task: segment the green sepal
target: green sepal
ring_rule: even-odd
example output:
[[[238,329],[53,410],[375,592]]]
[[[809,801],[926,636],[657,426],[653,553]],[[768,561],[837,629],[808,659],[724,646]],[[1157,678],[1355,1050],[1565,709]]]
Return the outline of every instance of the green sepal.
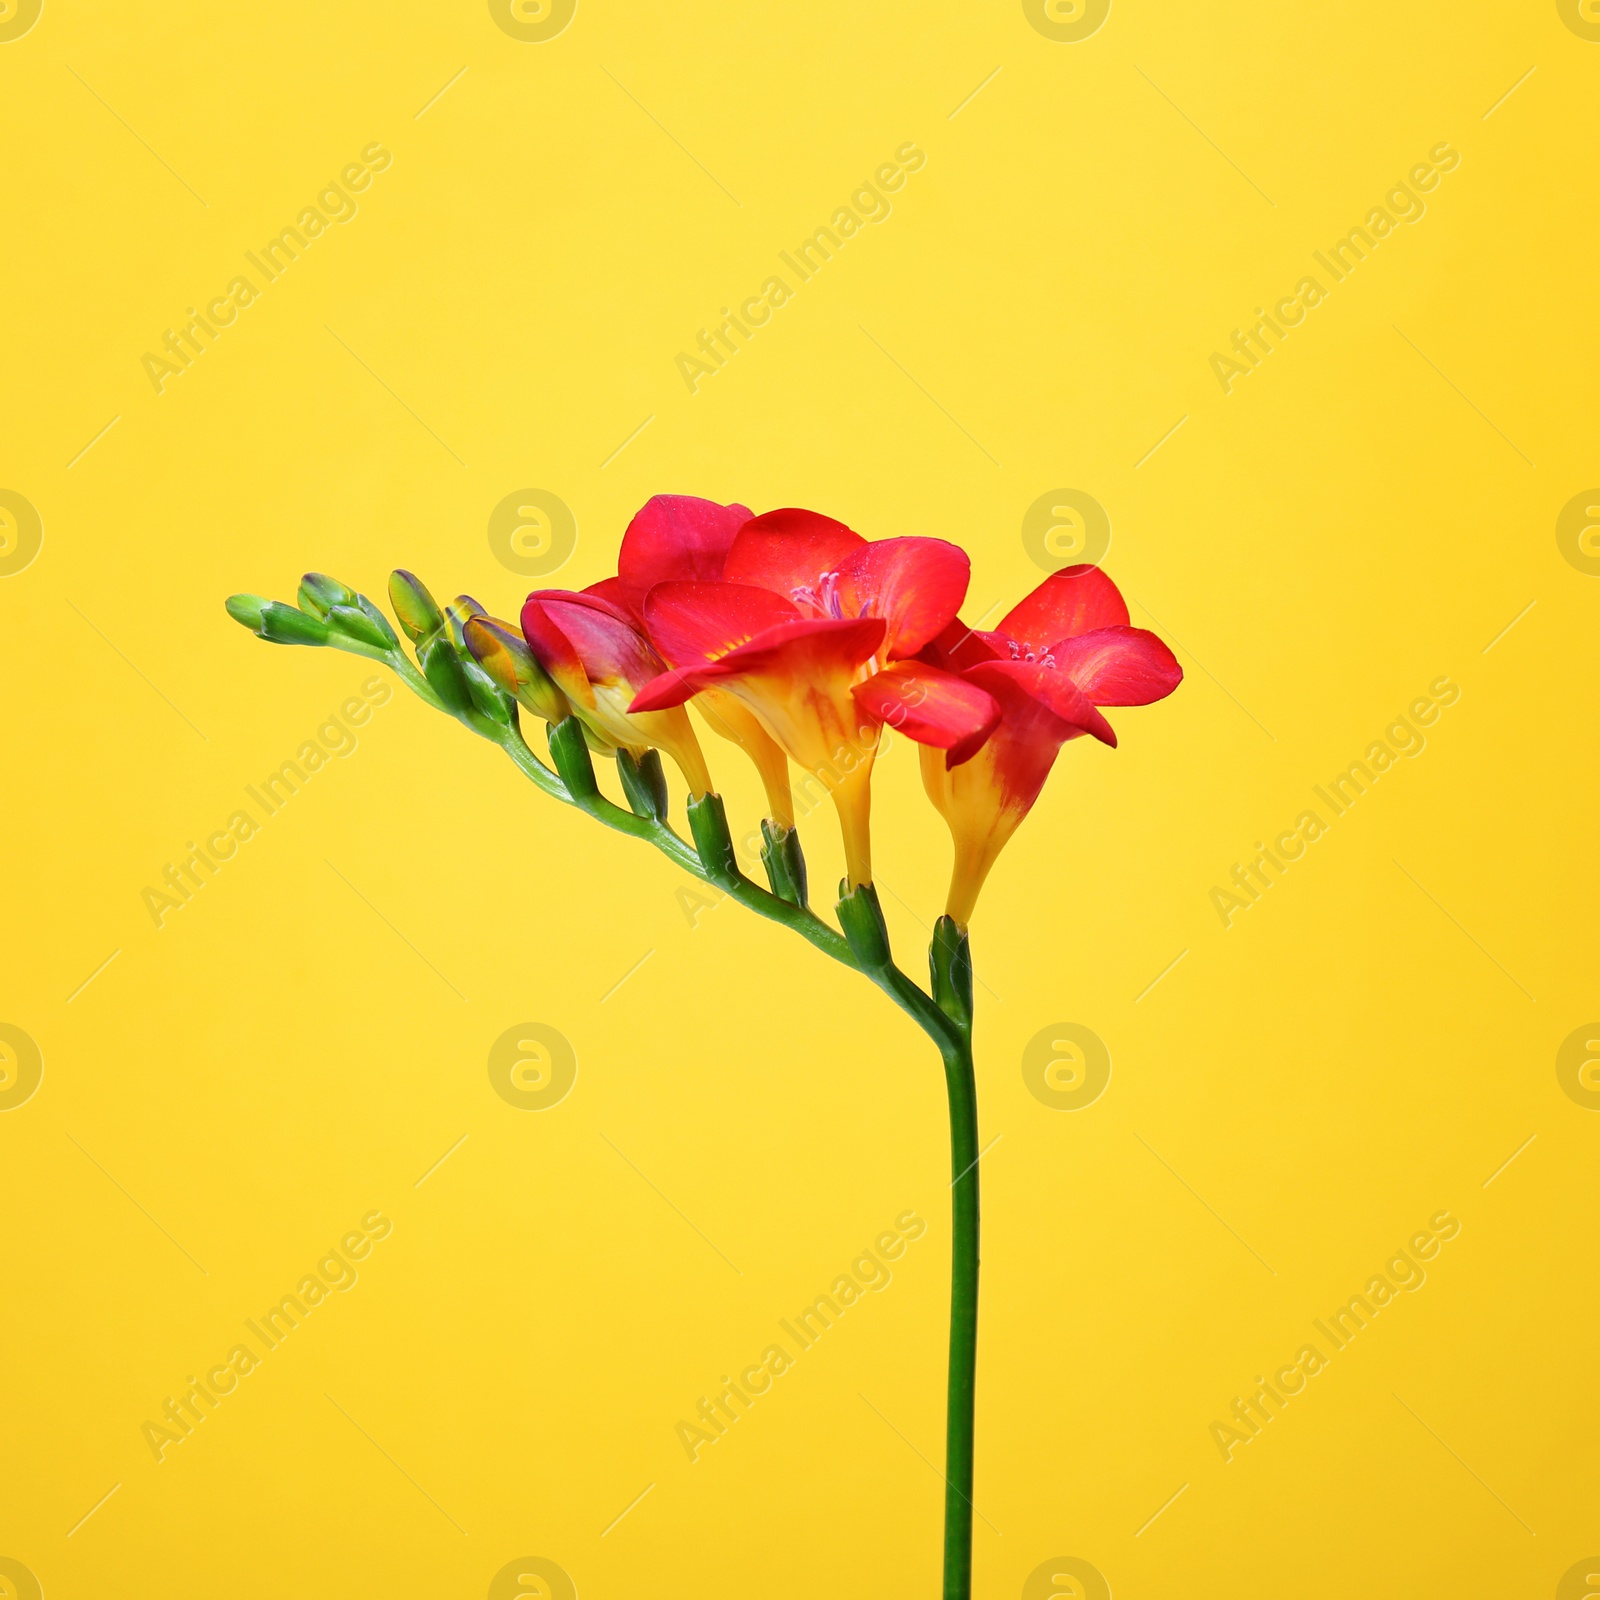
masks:
[[[385,621],[380,629],[360,607],[340,603],[330,606],[325,614],[325,621],[336,633],[363,645],[382,651],[398,647],[398,640]]]
[[[722,798],[714,792],[707,793],[688,802],[687,813],[693,839],[702,864],[712,882],[724,888],[738,879],[740,875]]]
[[[840,926],[853,953],[862,967],[869,971],[888,967],[891,962],[889,936],[875,888],[870,884],[861,884],[851,891],[842,880],[836,910]]]
[[[406,634],[414,645],[433,636],[444,626],[444,616],[428,589],[415,575],[404,569],[396,569],[389,579],[389,591],[392,608]]]
[[[357,595],[338,580],[322,573],[306,573],[299,586],[298,597],[300,609],[323,620],[327,620],[331,609],[336,606],[353,606],[357,599]]]
[[[808,905],[807,870],[796,827],[779,827],[770,819],[762,819],[761,826],[764,842],[761,854],[772,890],[777,897],[803,909]]]
[[[418,646],[418,658],[425,677],[446,710],[458,716],[474,708],[474,699],[461,660],[454,649],[447,632],[439,631],[429,640]]]
[[[635,760],[631,752],[624,748],[616,751],[619,777],[631,808],[636,815],[665,821],[669,804],[668,787],[659,752],[653,748],[646,751],[641,759]]]
[[[322,621],[282,602],[268,601],[260,609],[259,636],[271,642],[289,645],[326,646],[331,642],[332,633],[328,625]]]
[[[965,1033],[970,1033],[973,1019],[973,976],[968,932],[948,916],[941,915],[936,923],[929,954],[932,995],[942,1012]]]
[[[384,640],[386,649],[399,649],[399,639],[388,619],[378,607],[366,596],[358,593],[355,598],[357,607],[371,622]]]
[[[514,705],[511,699],[502,692],[488,673],[471,656],[457,656],[475,708],[480,713],[502,727],[511,727],[515,721]]]
[[[549,746],[552,759],[571,797],[581,805],[589,804],[601,798],[583,728],[576,716],[570,716],[549,727]]]

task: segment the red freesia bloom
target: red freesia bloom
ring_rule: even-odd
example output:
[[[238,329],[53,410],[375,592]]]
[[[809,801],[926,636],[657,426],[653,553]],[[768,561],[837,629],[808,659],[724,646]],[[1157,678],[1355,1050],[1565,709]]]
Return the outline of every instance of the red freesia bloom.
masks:
[[[651,640],[671,669],[646,686],[631,703],[634,713],[672,707],[709,688],[722,689],[749,707],[794,760],[826,786],[839,810],[850,885],[871,882],[869,819],[871,766],[885,721],[956,762],[968,759],[1000,719],[1000,707],[985,687],[915,658],[954,618],[966,591],[970,566],[964,551],[937,539],[903,538],[870,543],[841,523],[809,511],[786,508],[745,521],[734,537],[719,580],[657,582],[644,597],[643,612]]]
[[[530,593],[521,611],[521,627],[532,653],[564,693],[585,728],[610,747],[625,747],[641,758],[650,746],[665,750],[682,770],[692,798],[703,795],[712,787],[704,758],[686,712],[679,706],[646,714],[632,715],[627,708],[639,688],[659,676],[666,666],[617,594],[617,579],[608,579],[580,592],[554,590]]]
[[[973,631],[953,622],[922,653],[923,660],[985,690],[1000,706],[1002,720],[972,761],[952,769],[924,749],[922,767],[926,791],[949,824],[957,851],[946,913],[964,927],[992,863],[1037,798],[1063,743],[1087,733],[1114,747],[1117,736],[1097,707],[1148,704],[1171,694],[1183,677],[1173,653],[1154,633],[1129,626],[1129,610],[1113,582],[1094,566],[1075,566],[1053,574],[1013,609],[992,632]]]
[[[625,534],[618,554],[618,575],[612,591],[644,628],[644,600],[654,585],[671,581],[719,581],[738,530],[753,514],[741,504],[724,505],[690,496],[656,495],[635,515]],[[723,688],[707,684],[693,701],[712,730],[743,748],[758,769],[765,790],[769,816],[781,829],[794,825],[787,756],[750,707]]]

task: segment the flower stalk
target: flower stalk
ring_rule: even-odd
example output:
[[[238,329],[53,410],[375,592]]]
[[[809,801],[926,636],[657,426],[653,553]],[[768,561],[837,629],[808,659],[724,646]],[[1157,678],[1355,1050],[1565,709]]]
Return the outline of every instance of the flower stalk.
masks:
[[[943,1600],[971,1600],[979,1254],[979,1126],[973,1050],[973,972],[967,922],[995,858],[1035,801],[1062,745],[1086,734],[1115,745],[1100,705],[1143,705],[1172,693],[1183,673],[1161,640],[1131,626],[1120,593],[1098,569],[1077,566],[1051,576],[987,633],[966,628],[955,614],[966,593],[968,559],[957,547],[926,537],[869,542],[833,519],[794,509],[763,514],[682,496],[657,496],[630,522],[614,576],[581,591],[543,590],[527,596],[518,625],[497,620],[465,594],[442,608],[418,578],[402,569],[390,578],[390,602],[415,661],[378,607],[334,578],[308,573],[293,604],[238,594],[226,601],[233,619],[272,644],[338,648],[388,665],[418,697],[496,745],[538,789],[616,831],[650,844],[677,866],[873,982],[928,1035],[943,1061],[950,1121],[952,1242]],[[870,777],[883,726],[890,725],[920,745],[925,788],[949,826],[956,851],[947,910],[933,929],[926,991],[897,966],[870,865]],[[738,746],[758,769],[766,798],[761,855],[770,888],[745,875],[687,708],[692,703],[713,732]],[[838,809],[847,868],[830,925],[812,909],[787,772],[790,760],[823,783]],[[687,785],[687,840],[671,825],[665,751]],[[607,796],[596,774],[595,755],[615,760],[625,807]],[[547,723],[548,763],[535,753],[522,730],[524,713]]]

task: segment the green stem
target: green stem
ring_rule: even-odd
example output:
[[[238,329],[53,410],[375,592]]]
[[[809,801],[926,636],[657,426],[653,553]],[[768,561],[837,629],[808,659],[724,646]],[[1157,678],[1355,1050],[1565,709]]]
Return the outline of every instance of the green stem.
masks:
[[[726,880],[714,879],[706,870],[696,850],[669,826],[653,817],[642,817],[602,797],[586,804],[573,799],[557,774],[544,765],[513,726],[499,742],[518,768],[546,793],[575,806],[615,830],[652,843],[676,865],[731,896],[756,913],[792,929],[815,946],[854,971],[859,968],[844,938],[809,909],[783,900],[741,874]],[[895,974],[914,990],[915,986],[902,974]]]
[[[970,1600],[973,1506],[975,1398],[979,1261],[979,1156],[976,1087],[970,1039],[963,1038],[954,1048],[943,1048],[951,1128],[953,1241],[947,1401],[947,1433],[943,1600]]]
[[[952,1252],[951,1305],[947,1383],[947,1433],[943,1600],[971,1600],[975,1395],[979,1256],[979,1154],[976,1089],[971,1040],[970,966],[964,979],[942,957],[939,935],[935,942],[935,996],[924,991],[889,959],[870,966],[857,959],[848,941],[807,907],[779,898],[737,871],[711,873],[694,847],[658,818],[627,811],[600,795],[581,799],[529,749],[514,716],[510,726],[498,727],[479,717],[467,724],[500,745],[522,773],[547,795],[583,810],[610,828],[651,843],[680,868],[732,896],[757,914],[789,927],[830,957],[868,977],[920,1026],[938,1047],[945,1067],[951,1132]],[[357,652],[387,661],[419,696],[437,709],[444,709],[433,689],[399,651],[362,650]],[[965,935],[952,924],[944,933],[963,942]]]

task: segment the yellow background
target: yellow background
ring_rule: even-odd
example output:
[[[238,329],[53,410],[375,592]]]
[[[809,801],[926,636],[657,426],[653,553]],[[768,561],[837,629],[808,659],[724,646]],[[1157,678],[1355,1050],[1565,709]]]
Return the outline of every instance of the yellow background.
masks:
[[[976,915],[985,1222],[975,1592],[1009,1598],[1053,1556],[1092,1563],[1117,1596],[1546,1594],[1600,1543],[1594,1449],[1597,1116],[1557,1085],[1556,1048],[1600,1011],[1591,940],[1599,583],[1557,551],[1557,512],[1598,479],[1593,393],[1597,45],[1544,2],[1527,6],[1116,6],[1091,38],[1051,40],[1016,5],[615,7],[587,0],[557,38],[520,43],[483,6],[75,7],[49,0],[32,29],[0,45],[7,325],[0,484],[38,508],[43,551],[0,584],[6,782],[4,1013],[43,1050],[43,1085],[0,1119],[6,1253],[0,1550],[57,1595],[481,1594],[519,1556],[558,1562],[583,1595],[927,1596],[937,1588],[949,1197],[942,1078],[928,1042],[860,980],[730,904],[687,915],[681,872],[536,794],[491,747],[402,694],[159,929],[140,896],[377,670],[344,655],[265,648],[223,614],[232,590],[286,596],[309,567],[378,593],[395,564],[511,616],[528,586],[490,553],[489,511],[530,485],[573,508],[579,545],[555,583],[607,574],[629,515],[658,490],[827,510],[871,536],[935,534],[973,552],[971,616],[1036,584],[1021,518],[1050,489],[1090,493],[1111,516],[1110,572],[1178,650],[1188,681],[1161,706],[1112,714],[1123,748],[1070,747]],[[1463,1223],[1418,1292],[1384,1313],[1282,1416],[1224,1463],[1207,1429],[1441,1207]],[[693,1464],[673,1429],[907,1207],[932,1224],[873,1295]],[[329,234],[158,396],[140,358],[374,140],[395,159]],[[1285,879],[1224,929],[1210,890],[1443,674],[1462,698]],[[338,1294],[159,1464],[140,1429],[374,1207],[395,1226]],[[691,395],[673,360],[910,139],[927,165],[757,339]],[[1442,140],[1462,163],[1281,348],[1225,396],[1207,361]],[[903,743],[881,761],[876,865],[903,964],[918,972],[949,852]],[[1100,1100],[1067,1114],[1030,1095],[1019,1062],[1030,1038],[1069,1021],[1106,1040],[1115,1070]],[[489,1046],[526,1021],[571,1040],[579,1079],[558,1107],[522,1112],[491,1089]],[[706,740],[715,775],[746,826],[757,794],[733,747]],[[831,815],[805,828],[817,888],[839,873]]]

